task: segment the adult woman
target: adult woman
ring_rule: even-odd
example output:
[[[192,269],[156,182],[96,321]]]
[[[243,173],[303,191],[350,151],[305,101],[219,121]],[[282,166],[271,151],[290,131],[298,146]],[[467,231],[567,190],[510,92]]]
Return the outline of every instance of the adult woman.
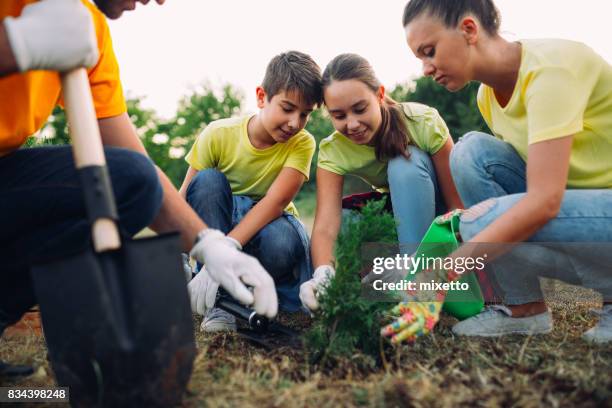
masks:
[[[448,163],[453,144],[446,125],[435,109],[416,103],[397,103],[387,96],[369,63],[362,57],[355,54],[342,54],[331,60],[323,74],[324,101],[336,131],[320,143],[317,176],[317,207],[312,237],[312,254],[315,271],[313,279],[302,284],[300,295],[303,305],[312,310],[317,308],[316,294],[328,278],[335,273],[333,266],[333,247],[341,225],[341,199],[344,176],[349,174],[360,177],[377,189],[389,191],[394,214],[398,222],[397,232],[400,244],[409,247],[419,243],[436,214],[440,214],[448,208],[461,208],[462,204],[453,184]]]
[[[586,45],[566,40],[524,40],[509,43],[499,35],[499,16],[492,0],[411,0],[405,8],[403,22],[409,47],[423,63],[423,72],[451,91],[459,90],[470,80],[482,81],[478,97],[478,106],[485,120],[497,138],[472,131],[457,144],[451,156],[451,171],[461,197],[466,206],[474,206],[462,216],[461,233],[466,242],[502,243],[526,241],[539,242],[612,242],[612,165],[609,158],[612,154],[612,67]],[[543,300],[536,274],[518,277],[500,274],[499,282],[506,295],[506,306],[488,310],[455,326],[454,332],[465,335],[494,336],[512,333],[544,333],[552,330],[552,318]],[[609,272],[589,267],[575,270],[577,280],[604,294],[604,303],[611,301]],[[586,332],[584,338],[599,342],[612,341],[612,305],[605,304],[598,326]]]

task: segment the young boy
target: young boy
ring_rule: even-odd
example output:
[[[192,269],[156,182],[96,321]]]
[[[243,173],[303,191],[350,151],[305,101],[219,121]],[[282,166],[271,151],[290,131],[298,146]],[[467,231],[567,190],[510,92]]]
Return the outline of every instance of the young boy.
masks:
[[[210,123],[197,139],[185,159],[190,165],[180,192],[209,227],[218,229],[225,233],[232,245],[257,258],[274,279],[281,308],[288,311],[297,311],[300,306],[298,294],[300,284],[312,277],[308,238],[302,225],[297,219],[298,213],[292,201],[308,177],[316,144],[314,138],[304,128],[314,107],[321,103],[321,70],[310,56],[296,51],[290,51],[276,56],[268,64],[262,85],[256,88],[257,107],[261,110],[256,115],[218,120]],[[233,316],[219,309],[213,308],[219,284],[210,279],[204,266],[188,286],[194,310],[204,316],[202,331],[236,330],[235,320]]]

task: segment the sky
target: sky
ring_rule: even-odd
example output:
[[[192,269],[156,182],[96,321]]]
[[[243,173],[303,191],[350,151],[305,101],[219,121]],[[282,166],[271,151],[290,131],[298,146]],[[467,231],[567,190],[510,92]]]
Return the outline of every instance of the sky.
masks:
[[[126,12],[120,20],[109,21],[114,47],[120,66],[121,77],[126,95],[142,97],[144,107],[155,109],[162,118],[171,118],[176,111],[179,99],[203,83],[208,83],[218,90],[226,82],[241,90],[245,97],[245,111],[255,112],[255,89],[261,82],[268,62],[273,56],[287,50],[294,49],[310,54],[322,68],[339,53],[355,52],[368,59],[383,84],[389,89],[398,83],[404,83],[421,75],[421,65],[409,50],[405,40],[401,19],[406,0],[167,0],[162,7],[151,1],[147,7],[139,4],[136,11]],[[526,38],[564,38],[585,42],[612,64],[612,0],[495,0],[502,17],[501,34],[511,40]]]

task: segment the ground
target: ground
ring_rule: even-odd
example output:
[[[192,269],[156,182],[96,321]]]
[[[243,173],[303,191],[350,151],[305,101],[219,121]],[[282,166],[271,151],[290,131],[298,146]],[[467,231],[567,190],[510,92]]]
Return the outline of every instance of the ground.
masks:
[[[235,407],[321,407],[354,406],[388,407],[403,406],[551,406],[612,407],[612,345],[594,346],[586,343],[580,337],[583,331],[595,324],[596,318],[588,313],[589,308],[597,306],[598,300],[584,289],[548,282],[549,301],[555,320],[555,330],[549,335],[528,337],[514,336],[497,339],[470,339],[453,337],[450,328],[455,320],[445,316],[434,334],[413,345],[405,345],[387,354],[385,362],[378,367],[360,353],[330,367],[312,366],[303,350],[287,347],[268,352],[256,347],[234,334],[196,335],[199,352],[183,406]],[[0,340],[0,359],[36,365],[36,375],[18,382],[4,382],[3,386],[48,386],[54,383],[52,372],[47,362],[44,341],[39,337],[27,335],[18,339]],[[304,315],[283,315],[280,320],[296,329],[307,329],[310,318]],[[194,328],[199,328],[200,318],[194,316]]]

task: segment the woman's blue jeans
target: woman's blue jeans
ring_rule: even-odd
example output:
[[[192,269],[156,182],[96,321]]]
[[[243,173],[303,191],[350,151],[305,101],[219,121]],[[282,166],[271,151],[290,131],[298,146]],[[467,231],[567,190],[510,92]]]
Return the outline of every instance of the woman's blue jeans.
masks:
[[[223,173],[214,169],[206,169],[198,172],[191,182],[187,190],[187,201],[196,212],[209,227],[217,229],[226,234],[232,230],[256,203],[250,198],[245,196],[233,195],[229,182]],[[296,268],[305,256],[302,242],[293,225],[284,217],[279,217],[262,228],[244,247],[244,252],[256,257],[272,277],[277,285],[295,280],[297,276]]]
[[[612,263],[607,267],[602,267],[604,257],[609,260],[612,247],[612,189],[566,189],[559,214],[527,240],[532,243],[547,243],[546,247],[542,245],[529,244],[520,246],[514,253],[513,262],[496,266],[495,279],[504,293],[504,299],[507,304],[520,304],[543,300],[538,276],[545,276],[583,285],[603,293],[604,300],[612,300]],[[466,208],[471,207],[461,218],[460,231],[464,241],[468,241],[511,208],[524,197],[526,190],[526,163],[511,145],[485,133],[471,132],[462,137],[455,146],[451,155],[451,171],[456,186]],[[577,251],[582,252],[580,257],[566,255]],[[534,271],[534,264],[539,270]]]

